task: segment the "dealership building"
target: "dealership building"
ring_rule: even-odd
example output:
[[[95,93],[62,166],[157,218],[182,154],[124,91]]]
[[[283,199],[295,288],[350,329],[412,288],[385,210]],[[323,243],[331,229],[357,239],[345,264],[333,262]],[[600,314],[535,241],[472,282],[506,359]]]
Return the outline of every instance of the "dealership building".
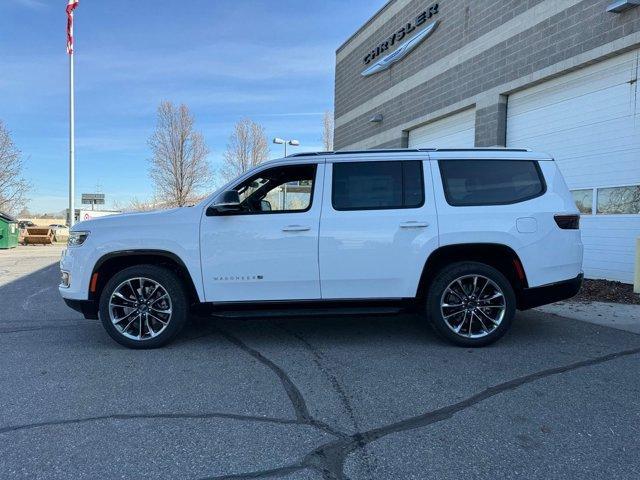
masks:
[[[551,153],[558,163],[582,213],[581,223],[585,254],[586,277],[633,282],[637,239],[640,235],[640,99],[638,83],[640,47],[640,0],[393,0],[387,3],[337,50],[335,90],[335,148],[354,150],[377,148],[518,147]]]

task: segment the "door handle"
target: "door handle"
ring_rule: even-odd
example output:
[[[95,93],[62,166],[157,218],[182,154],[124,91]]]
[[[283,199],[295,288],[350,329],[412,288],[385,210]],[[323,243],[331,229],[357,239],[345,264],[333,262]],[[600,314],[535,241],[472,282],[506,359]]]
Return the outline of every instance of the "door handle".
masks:
[[[425,222],[411,221],[407,221],[409,222],[404,222],[400,224],[400,228],[425,228],[429,226],[429,223]]]
[[[310,231],[310,226],[293,225],[289,225],[282,228],[283,233],[284,232],[299,232]]]

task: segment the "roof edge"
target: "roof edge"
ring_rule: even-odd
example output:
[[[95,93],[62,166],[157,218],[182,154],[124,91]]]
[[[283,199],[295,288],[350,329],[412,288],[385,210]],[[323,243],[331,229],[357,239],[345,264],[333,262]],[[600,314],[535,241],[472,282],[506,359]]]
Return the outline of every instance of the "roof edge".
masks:
[[[367,20],[351,35],[336,49],[336,54],[338,53],[358,35],[378,16],[387,9],[390,5],[397,0],[389,0],[380,8]]]

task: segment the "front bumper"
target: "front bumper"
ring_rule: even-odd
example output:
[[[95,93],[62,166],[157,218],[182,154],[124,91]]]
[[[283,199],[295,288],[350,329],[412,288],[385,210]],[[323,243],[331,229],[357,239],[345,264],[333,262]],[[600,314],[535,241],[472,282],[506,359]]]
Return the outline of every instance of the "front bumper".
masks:
[[[582,285],[584,275],[582,273],[572,279],[536,287],[523,289],[519,296],[518,303],[518,309],[525,310],[552,303],[570,298],[576,295],[580,289]]]
[[[98,306],[96,301],[90,300],[76,300],[65,298],[63,299],[67,306],[78,312],[82,313],[85,318],[94,320],[98,319]]]
[[[61,254],[60,267],[62,275],[61,283],[59,286],[59,291],[66,305],[76,311],[82,313],[86,319],[98,319],[98,305],[97,301],[89,298],[88,295],[88,266],[93,265],[87,258],[88,251],[80,248],[65,249]],[[66,281],[64,277],[66,273]]]
[[[89,284],[93,267],[95,263],[93,256],[95,253],[93,249],[88,249],[83,246],[69,248],[62,252],[60,263],[60,270],[67,273],[69,276],[67,285],[62,279],[59,288],[59,292],[64,299],[79,300],[89,300]]]

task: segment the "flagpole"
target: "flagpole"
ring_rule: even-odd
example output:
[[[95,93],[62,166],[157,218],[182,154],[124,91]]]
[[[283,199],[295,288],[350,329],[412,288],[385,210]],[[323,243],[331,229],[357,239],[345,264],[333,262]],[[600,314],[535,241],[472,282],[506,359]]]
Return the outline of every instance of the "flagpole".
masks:
[[[70,120],[69,155],[69,227],[73,226],[75,222],[75,137],[75,126],[74,71],[74,55],[73,49],[69,55],[70,98],[69,96]]]

